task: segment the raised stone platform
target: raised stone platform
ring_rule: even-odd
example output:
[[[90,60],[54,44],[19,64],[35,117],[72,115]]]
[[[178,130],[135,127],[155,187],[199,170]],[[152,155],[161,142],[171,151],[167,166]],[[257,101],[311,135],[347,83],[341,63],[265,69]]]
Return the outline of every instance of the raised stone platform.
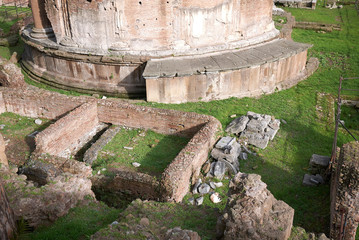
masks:
[[[218,99],[223,99],[231,97],[250,97],[273,92],[277,89],[284,89],[292,86],[302,79],[306,76],[305,71],[307,56],[307,49],[312,46],[308,44],[298,43],[288,40],[275,40],[268,43],[242,50],[232,51],[227,51],[220,54],[205,55],[186,57],[175,57],[157,60],[156,59],[148,61],[143,75],[146,80],[147,101],[167,103],[178,103],[192,101],[206,101]]]

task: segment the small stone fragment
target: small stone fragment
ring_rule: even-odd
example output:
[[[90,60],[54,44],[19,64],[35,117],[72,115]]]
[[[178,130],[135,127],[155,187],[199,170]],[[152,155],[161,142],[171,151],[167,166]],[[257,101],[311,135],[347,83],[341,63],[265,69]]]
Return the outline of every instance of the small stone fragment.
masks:
[[[120,224],[119,223],[118,221],[115,221],[110,224],[111,226],[116,225]]]
[[[284,124],[287,124],[286,120],[282,119],[281,118],[281,122]]]
[[[36,119],[35,122],[35,124],[40,125],[42,124],[42,120],[40,119]]]
[[[202,196],[196,199],[196,205],[198,205],[198,206],[203,204],[203,200],[204,200],[203,196]]]
[[[136,162],[135,162],[131,164],[133,165],[133,166],[137,168],[141,166],[141,164]]]
[[[194,205],[194,198],[189,198],[188,200],[189,204]]]
[[[129,147],[125,146],[124,149],[131,150],[133,150],[133,147]]]
[[[202,170],[204,174],[206,174],[210,171],[211,167],[211,163],[208,161],[203,165]]]
[[[1,130],[5,128],[6,125],[2,124],[1,123],[0,128]]]
[[[105,96],[103,96],[102,99],[107,99],[107,97]]]
[[[230,116],[230,118],[234,118],[238,115],[234,114]]]
[[[210,186],[212,189],[216,189],[216,186],[214,182],[210,182]]]
[[[222,187],[223,185],[223,183],[221,182],[217,182],[219,183],[214,183],[214,185],[218,188]]]
[[[245,152],[241,152],[240,155],[240,159],[245,160],[249,159],[248,158],[248,154]]]
[[[205,183],[201,184],[198,188],[198,192],[202,194],[207,194],[210,190],[210,186],[208,184]]]
[[[218,193],[214,193],[210,196],[210,200],[214,203],[218,203],[222,201],[221,200]]]
[[[193,188],[192,192],[193,194],[197,194],[198,192],[198,187],[201,185],[202,181],[201,179],[198,179]]]

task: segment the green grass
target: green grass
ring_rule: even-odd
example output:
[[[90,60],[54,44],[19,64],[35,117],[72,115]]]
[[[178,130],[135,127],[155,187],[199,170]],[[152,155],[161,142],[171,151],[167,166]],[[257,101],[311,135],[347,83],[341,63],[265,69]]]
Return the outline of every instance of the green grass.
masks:
[[[92,201],[88,204],[83,206],[79,206],[72,209],[70,211],[67,215],[58,219],[54,224],[49,227],[46,226],[36,229],[33,233],[27,234],[22,237],[23,239],[40,240],[68,240],[89,239],[92,234],[103,228],[117,219],[120,212],[118,209],[110,208],[101,202],[97,203]]]
[[[122,128],[118,134],[106,145],[100,153],[97,160],[93,163],[93,169],[97,171],[103,168],[109,168],[124,167],[135,171],[139,171],[145,173],[158,177],[161,175],[164,170],[184,147],[190,139],[181,137],[156,133],[150,130],[146,131],[138,129],[128,130]],[[142,165],[138,168],[132,166],[132,162],[137,162]],[[124,147],[129,147],[134,149],[127,149]]]

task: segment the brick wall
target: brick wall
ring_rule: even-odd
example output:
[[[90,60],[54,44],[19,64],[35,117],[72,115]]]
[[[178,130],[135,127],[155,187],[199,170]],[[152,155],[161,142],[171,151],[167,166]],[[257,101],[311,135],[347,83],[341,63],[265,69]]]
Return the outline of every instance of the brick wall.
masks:
[[[136,175],[128,173],[121,173],[110,183],[114,187],[132,191],[138,195],[142,193],[150,198],[156,198],[159,192],[158,198],[168,201],[181,201],[188,190],[190,182],[198,177],[201,166],[208,158],[208,154],[217,139],[217,131],[221,129],[221,123],[213,117],[201,114],[153,108],[129,104],[117,99],[110,99],[98,100],[88,97],[72,97],[37,89],[29,89],[21,91],[8,88],[0,88],[0,105],[1,107],[1,95],[5,104],[5,111],[31,117],[40,117],[52,119],[61,118],[36,136],[37,151],[57,155],[75,145],[77,140],[83,135],[87,133],[100,122],[122,125],[134,128],[150,129],[156,132],[164,134],[174,134],[192,138],[186,146],[177,156],[164,172],[159,183],[150,179],[145,181]]]
[[[2,182],[0,180],[0,239],[4,240],[13,239],[16,228],[15,220],[13,211],[10,206],[8,200],[7,196],[4,189],[2,185]]]
[[[220,122],[213,117],[210,122],[203,126],[194,136],[182,151],[178,154],[174,160],[165,170],[162,176],[161,184],[162,196],[163,200],[180,202],[187,193],[191,182],[198,178],[201,167],[208,159],[208,154],[217,140],[217,133],[221,128]]]
[[[356,231],[358,227],[359,219],[359,142],[352,142],[344,145],[341,149],[339,157],[337,161],[333,166],[331,189],[331,214],[330,237],[334,239],[339,239],[340,235],[342,235],[341,239],[348,240],[355,239]],[[343,227],[341,232],[341,226]]]
[[[83,138],[83,136],[94,130],[99,123],[97,115],[97,105],[96,101],[90,101],[92,102],[85,103],[64,117],[60,119],[50,126],[38,134],[35,139],[36,145],[36,151],[40,153],[47,153],[51,155],[58,156],[62,156],[64,151],[72,152],[77,146],[78,141]]]

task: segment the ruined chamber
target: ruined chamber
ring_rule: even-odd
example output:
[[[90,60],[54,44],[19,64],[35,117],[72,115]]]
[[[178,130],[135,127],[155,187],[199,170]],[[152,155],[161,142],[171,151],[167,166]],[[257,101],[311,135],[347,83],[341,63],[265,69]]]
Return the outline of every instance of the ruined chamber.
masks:
[[[207,74],[209,62],[204,61],[196,65],[199,69],[192,69],[194,65],[187,67],[175,62],[187,57],[196,58],[241,49],[273,40],[279,35],[272,21],[273,0],[215,0],[211,1],[197,0],[141,0],[137,1],[127,0],[31,0],[34,19],[34,28],[28,27],[23,31],[22,36],[25,42],[25,52],[23,58],[23,67],[33,79],[61,88],[93,93],[129,97],[145,97],[149,100],[167,102],[179,102],[175,99],[180,98],[184,101],[193,101],[200,97],[206,100],[226,98],[228,94],[213,96],[196,96],[192,98],[186,96],[168,97],[169,92],[163,93],[166,87],[175,88],[178,84],[166,78],[166,82],[162,84],[160,78],[167,77],[166,70],[174,71],[173,77],[182,76],[184,71],[187,75]],[[158,61],[174,59],[169,68],[180,68],[168,70],[165,62],[162,67],[151,63],[146,77],[144,73],[148,61]],[[230,70],[216,62],[218,66],[217,72]],[[165,99],[152,97],[157,94],[166,95]],[[159,71],[159,76],[151,74],[157,67]],[[207,87],[213,88],[208,81]],[[160,80],[157,85],[153,81]],[[179,83],[184,87],[189,85]]]

